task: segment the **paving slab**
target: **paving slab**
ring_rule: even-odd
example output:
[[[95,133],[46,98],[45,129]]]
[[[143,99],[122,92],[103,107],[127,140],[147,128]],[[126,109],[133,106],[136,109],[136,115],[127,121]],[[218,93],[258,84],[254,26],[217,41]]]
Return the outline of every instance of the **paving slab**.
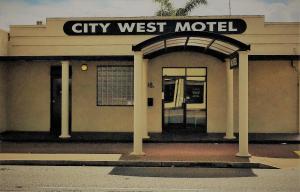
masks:
[[[7,160],[16,161],[25,161],[29,160],[36,161],[117,161],[121,158],[121,154],[46,154],[26,153],[1,153],[0,156],[0,161],[9,161]]]

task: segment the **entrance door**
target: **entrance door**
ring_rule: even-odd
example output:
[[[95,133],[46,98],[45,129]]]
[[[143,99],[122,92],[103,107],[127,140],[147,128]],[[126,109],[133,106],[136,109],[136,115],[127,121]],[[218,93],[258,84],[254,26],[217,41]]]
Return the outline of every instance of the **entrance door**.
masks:
[[[59,136],[61,133],[61,88],[62,90],[61,82],[62,84],[61,77],[61,66],[52,66],[51,69],[51,117],[50,132],[52,135]],[[71,77],[69,80],[69,131],[71,131],[71,82]],[[71,76],[71,67],[70,69],[70,78]]]
[[[176,131],[186,131],[201,132],[206,133],[207,128],[207,124],[206,97],[206,68],[164,68],[163,85],[163,131],[169,132]],[[176,73],[181,76],[167,76],[170,75],[175,75]],[[188,72],[194,69],[194,72],[190,73]],[[167,71],[172,72],[169,75]],[[184,69],[184,74],[182,70],[182,69]]]

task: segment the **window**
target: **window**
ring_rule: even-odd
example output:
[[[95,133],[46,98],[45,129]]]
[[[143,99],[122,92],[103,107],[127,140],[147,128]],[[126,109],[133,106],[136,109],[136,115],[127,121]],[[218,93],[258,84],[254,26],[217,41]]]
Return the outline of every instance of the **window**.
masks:
[[[124,65],[124,66],[102,65],[97,67],[97,106],[109,105],[124,106],[133,105],[133,66]]]

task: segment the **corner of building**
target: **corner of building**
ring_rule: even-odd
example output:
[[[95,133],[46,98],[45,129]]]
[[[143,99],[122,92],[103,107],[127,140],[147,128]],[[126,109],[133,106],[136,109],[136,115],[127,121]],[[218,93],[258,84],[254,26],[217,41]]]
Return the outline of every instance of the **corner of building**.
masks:
[[[7,71],[7,66],[3,64],[5,63],[0,63],[0,106],[0,133],[5,131],[7,128],[7,106],[6,108],[7,101],[6,103],[7,95]],[[8,37],[9,33],[5,31],[0,29],[0,56],[5,56],[7,55],[8,41]]]
[[[0,30],[0,56],[7,56],[8,52],[8,45],[9,33],[1,29]]]

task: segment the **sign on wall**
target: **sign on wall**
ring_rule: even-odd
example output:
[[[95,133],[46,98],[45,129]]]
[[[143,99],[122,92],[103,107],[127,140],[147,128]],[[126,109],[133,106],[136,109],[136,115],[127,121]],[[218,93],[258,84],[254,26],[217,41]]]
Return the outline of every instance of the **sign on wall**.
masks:
[[[190,104],[203,103],[204,101],[204,86],[202,82],[193,83],[189,82],[190,83],[186,85],[186,91],[187,103]],[[199,84],[200,83],[202,84]]]
[[[122,20],[118,21],[114,20],[105,20],[101,21],[97,20],[76,20],[68,21],[64,24],[63,28],[64,32],[68,35],[148,35],[168,33],[172,32],[189,31],[203,31],[216,33],[223,34],[241,34],[246,30],[247,26],[245,21],[241,19],[211,19],[199,20],[191,19],[189,20]]]
[[[239,64],[239,56],[237,52],[234,54],[233,53],[230,59],[230,69],[237,68],[238,68]]]

